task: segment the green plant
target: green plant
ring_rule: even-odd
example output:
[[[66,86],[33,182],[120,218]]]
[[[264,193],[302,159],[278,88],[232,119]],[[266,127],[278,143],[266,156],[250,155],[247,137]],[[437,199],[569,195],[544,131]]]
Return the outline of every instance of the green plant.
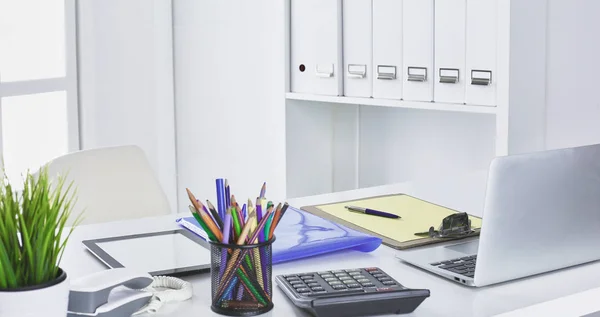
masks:
[[[56,279],[59,272],[59,264],[68,239],[79,220],[79,216],[63,238],[63,233],[67,220],[70,216],[74,202],[75,194],[71,183],[65,188],[65,177],[60,176],[55,184],[51,184],[47,168],[43,166],[35,176],[29,173],[25,176],[24,189],[20,194],[15,191],[6,177],[2,178],[0,185],[0,289],[7,289],[38,285]]]

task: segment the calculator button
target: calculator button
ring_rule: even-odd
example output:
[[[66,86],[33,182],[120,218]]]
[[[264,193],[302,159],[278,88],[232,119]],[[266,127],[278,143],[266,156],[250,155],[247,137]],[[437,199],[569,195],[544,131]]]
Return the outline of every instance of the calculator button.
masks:
[[[374,287],[374,284],[370,282],[366,283],[362,283],[362,286],[365,287]]]
[[[350,288],[358,288],[362,287],[360,285],[356,283],[351,283],[353,284],[347,284],[347,287]]]
[[[347,273],[351,276],[362,276],[362,273],[360,272],[355,271],[353,272],[352,272]]]
[[[297,291],[297,292],[302,294],[305,293],[309,293],[310,291],[310,289],[308,288],[300,288],[295,290]]]
[[[304,275],[300,276],[300,279],[304,280],[309,279],[311,279],[315,276],[311,274],[309,275]]]
[[[329,278],[334,277],[334,275],[330,273],[326,273],[328,274],[322,274],[321,277],[325,279],[325,278]]]
[[[382,282],[388,281],[392,281],[392,279],[388,277],[381,277],[377,279]]]
[[[369,272],[378,271],[378,268],[365,268],[365,271]]]
[[[287,277],[286,280],[289,281],[297,281],[301,280],[299,278],[294,276],[295,277]]]
[[[312,279],[305,279],[304,282],[307,283],[313,283],[317,281],[313,279]]]
[[[313,290],[311,291],[324,291],[324,288],[320,286],[318,286],[310,288]]]
[[[332,281],[327,283],[332,286],[335,285],[342,285],[342,282],[340,281]]]
[[[370,282],[370,280],[365,278],[360,278],[362,279],[356,279],[357,282],[362,283],[366,283]]]
[[[391,285],[395,285],[397,284],[393,281],[385,281],[381,283],[387,286]]]
[[[328,271],[324,271],[322,272],[318,272],[317,274],[321,275],[321,276],[325,274],[329,274],[332,272]]]
[[[296,289],[304,288],[306,287],[302,284],[295,284],[297,285],[292,285],[292,287],[294,287]]]
[[[353,280],[343,280],[342,282],[347,285],[349,284],[353,284],[357,282]]]
[[[303,283],[304,282],[297,280],[298,281],[294,280],[296,281],[290,281],[289,283],[292,285],[300,284],[301,286]]]
[[[330,278],[327,278],[323,279],[327,282],[336,281],[338,281],[338,279],[334,277]]]
[[[334,270],[336,271],[332,271],[332,273],[345,273],[345,271],[343,270]]]
[[[385,274],[381,273],[376,273],[372,274],[372,275],[377,278],[381,277],[385,277]]]
[[[438,266],[442,264],[442,262],[436,262],[434,263],[429,264],[433,266]]]
[[[346,286],[342,285],[332,285],[332,287],[335,291],[336,290],[346,289]]]
[[[382,288],[377,288],[376,290],[377,292],[381,292],[390,291],[397,290],[397,288],[387,287],[380,287]]]
[[[335,273],[335,276],[340,277],[345,277],[350,276],[346,273]]]
[[[312,283],[308,283],[306,284],[310,287],[318,286],[320,284],[316,282],[310,282]]]
[[[349,273],[352,272],[361,272],[361,269],[347,269],[349,270],[344,270]]]
[[[342,276],[338,278],[341,280],[353,280],[353,278],[349,276]]]

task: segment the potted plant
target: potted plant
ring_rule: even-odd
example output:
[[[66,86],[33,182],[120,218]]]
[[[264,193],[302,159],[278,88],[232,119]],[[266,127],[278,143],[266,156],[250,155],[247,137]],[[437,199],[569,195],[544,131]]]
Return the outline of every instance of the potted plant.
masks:
[[[36,317],[40,316],[51,317],[64,317],[67,313],[69,290],[69,283],[66,272],[58,267],[67,242],[75,226],[67,229],[65,225],[70,216],[75,196],[71,183],[65,188],[65,177],[58,177],[56,183],[51,182],[45,167],[34,175],[27,173],[24,180],[24,189],[20,192],[15,191],[6,177],[1,177],[0,188],[0,317]],[[74,223],[79,223],[79,217]]]

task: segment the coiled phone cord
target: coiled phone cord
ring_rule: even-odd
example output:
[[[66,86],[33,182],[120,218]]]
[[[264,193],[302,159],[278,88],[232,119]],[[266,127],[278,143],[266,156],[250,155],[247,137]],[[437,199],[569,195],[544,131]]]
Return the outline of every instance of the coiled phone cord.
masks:
[[[183,301],[192,298],[193,290],[191,283],[182,280],[174,277],[164,276],[155,276],[151,285],[141,290],[144,291],[151,292],[153,295],[147,305],[143,307],[138,311],[133,314],[135,315],[148,312],[149,313],[156,313],[161,308],[163,304],[168,302]]]

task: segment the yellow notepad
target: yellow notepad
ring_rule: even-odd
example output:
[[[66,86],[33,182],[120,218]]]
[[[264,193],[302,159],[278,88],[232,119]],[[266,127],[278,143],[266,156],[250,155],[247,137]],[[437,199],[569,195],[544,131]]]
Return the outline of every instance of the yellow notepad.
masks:
[[[399,194],[397,195],[382,196],[323,205],[303,207],[306,211],[348,226],[354,229],[380,237],[384,243],[396,248],[402,249],[449,240],[436,238],[416,236],[415,233],[428,231],[431,226],[437,229],[445,217],[458,211],[434,204],[408,195]],[[344,207],[348,205],[363,207],[383,211],[398,215],[401,219],[393,219],[351,212]],[[478,234],[481,227],[481,218],[470,216],[472,229],[477,229],[471,236]]]

